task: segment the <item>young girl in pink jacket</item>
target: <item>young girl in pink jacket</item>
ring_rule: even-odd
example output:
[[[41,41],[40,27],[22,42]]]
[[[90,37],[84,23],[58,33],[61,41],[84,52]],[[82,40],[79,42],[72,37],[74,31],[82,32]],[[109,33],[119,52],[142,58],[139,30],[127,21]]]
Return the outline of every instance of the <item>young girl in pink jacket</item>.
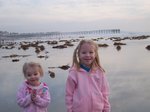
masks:
[[[104,70],[100,64],[98,52],[98,47],[96,43],[91,40],[82,40],[76,48],[73,55],[73,63],[71,68],[69,71],[69,73],[66,84],[66,94],[65,101],[66,99],[67,112],[110,112],[110,105],[108,96],[109,94],[109,89],[108,84]]]
[[[21,112],[49,112],[47,111],[48,103],[49,105],[51,98],[50,100],[50,95],[48,86],[44,83],[39,81],[41,80],[40,79],[43,75],[43,71],[41,65],[37,63],[34,62],[24,63],[23,70],[24,76],[26,79],[22,84],[19,89],[17,93],[17,102],[18,104],[21,108]]]

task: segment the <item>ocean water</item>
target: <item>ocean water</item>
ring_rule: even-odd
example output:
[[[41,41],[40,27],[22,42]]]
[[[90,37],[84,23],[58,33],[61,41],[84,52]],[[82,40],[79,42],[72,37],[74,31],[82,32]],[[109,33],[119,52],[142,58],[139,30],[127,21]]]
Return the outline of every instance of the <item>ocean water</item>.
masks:
[[[106,37],[95,42],[99,44],[105,43],[109,45],[107,48],[99,48],[100,61],[106,72],[110,87],[110,100],[112,112],[150,112],[150,94],[149,96],[150,90],[150,63],[149,59],[150,55],[150,51],[146,50],[145,47],[150,44],[150,38],[146,39],[138,40],[123,40],[122,42],[128,45],[121,46],[121,50],[118,51],[113,44],[114,42],[105,38],[109,35],[105,35]],[[4,49],[0,48],[0,83],[1,87],[0,92],[0,100],[1,98],[0,107],[0,112],[7,112],[11,110],[13,112],[18,112],[19,108],[16,102],[16,93],[18,88],[20,84],[24,79],[22,71],[22,67],[25,61],[34,61],[39,62],[42,66],[44,70],[44,76],[41,80],[47,83],[48,87],[49,85],[52,101],[48,108],[49,112],[66,112],[65,101],[64,99],[65,95],[65,85],[66,79],[68,75],[68,70],[63,70],[57,67],[64,65],[71,65],[72,61],[72,57],[73,51],[76,46],[79,42],[72,42],[74,46],[62,49],[53,49],[52,46],[54,45],[49,45],[45,43],[39,44],[45,46],[45,50],[39,53],[41,54],[36,54],[34,48],[30,48],[27,50],[18,49],[19,45],[18,43],[24,41],[28,41],[32,42],[37,39],[23,40],[12,40],[17,42],[14,49]],[[3,56],[9,56],[13,54],[22,55],[30,55],[27,57],[7,58],[3,58]],[[50,78],[48,71],[50,70],[55,72],[55,78]],[[121,37],[130,36],[136,35],[132,33],[133,34],[127,35],[128,34],[116,35]],[[100,37],[98,36],[93,37],[89,36],[84,38],[94,39]],[[39,55],[47,56],[49,58],[38,58]],[[12,62],[12,59],[19,59],[19,62]],[[62,40],[67,38],[57,38],[56,40]],[[50,40],[50,38],[45,38],[42,40]],[[49,67],[54,67],[53,69],[49,69]],[[75,39],[83,39],[77,37]],[[59,44],[63,44],[63,42],[59,42]],[[66,39],[71,39],[70,37]]]

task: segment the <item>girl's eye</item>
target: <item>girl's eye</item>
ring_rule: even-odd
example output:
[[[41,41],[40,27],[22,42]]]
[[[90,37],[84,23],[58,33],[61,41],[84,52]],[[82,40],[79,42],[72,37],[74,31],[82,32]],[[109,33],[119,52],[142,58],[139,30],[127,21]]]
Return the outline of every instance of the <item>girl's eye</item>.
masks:
[[[38,74],[36,73],[33,75],[36,76]]]
[[[82,52],[82,54],[86,54],[86,52]]]
[[[30,75],[32,74],[27,74],[28,77],[32,76]]]
[[[93,52],[93,51],[89,53],[91,54],[95,53]]]

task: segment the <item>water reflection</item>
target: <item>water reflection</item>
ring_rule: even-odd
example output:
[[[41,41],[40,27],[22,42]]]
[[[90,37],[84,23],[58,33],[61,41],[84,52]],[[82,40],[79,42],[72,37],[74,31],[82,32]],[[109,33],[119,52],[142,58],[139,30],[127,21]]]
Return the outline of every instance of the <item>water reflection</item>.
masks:
[[[150,72],[149,68],[150,64],[149,58],[150,56],[150,52],[145,49],[145,47],[149,42],[148,38],[147,40],[133,41],[124,41],[128,44],[122,47],[121,51],[117,51],[110,41],[108,41],[109,47],[107,48],[102,48],[99,50],[101,62],[107,72],[106,72],[110,85],[110,100],[112,108],[112,112],[150,112],[150,94],[149,96],[150,90]],[[70,47],[66,49],[54,49],[50,46],[46,46],[46,50],[50,53],[46,54],[50,57],[46,59],[42,58],[42,59],[37,58],[37,54],[34,52],[34,48],[26,51],[16,49],[8,50],[0,49],[0,83],[1,87],[0,92],[0,100],[1,98],[0,107],[0,111],[3,112],[13,111],[14,112],[18,112],[19,108],[16,103],[16,92],[19,85],[24,79],[23,77],[22,70],[23,63],[26,61],[35,61],[39,62],[44,67],[45,75],[42,80],[48,84],[52,98],[51,104],[48,108],[50,112],[66,112],[64,97],[65,97],[65,82],[68,74],[68,70],[63,70],[56,68],[51,70],[56,74],[55,78],[51,78],[48,73],[49,67],[57,67],[62,65],[67,64],[71,65],[72,55],[74,47]],[[32,55],[24,58],[20,58],[20,61],[13,63],[10,58],[2,58],[2,56],[10,55],[16,53],[14,54]]]

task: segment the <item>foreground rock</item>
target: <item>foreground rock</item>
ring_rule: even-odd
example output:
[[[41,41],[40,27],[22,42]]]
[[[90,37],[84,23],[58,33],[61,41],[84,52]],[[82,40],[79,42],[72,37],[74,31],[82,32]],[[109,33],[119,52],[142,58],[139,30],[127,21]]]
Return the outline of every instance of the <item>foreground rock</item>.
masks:
[[[70,68],[70,66],[68,65],[63,65],[57,68],[60,68],[64,70],[66,70]]]
[[[104,44],[98,44],[99,47],[108,47],[110,45]]]
[[[119,45],[115,47],[117,48],[116,49],[119,51],[121,50],[121,46]]]
[[[150,50],[150,45],[146,46],[146,49],[149,50]]]
[[[55,78],[55,73],[49,70],[48,72],[51,78]]]
[[[115,46],[122,45],[126,45],[126,43],[116,42],[114,44]]]

